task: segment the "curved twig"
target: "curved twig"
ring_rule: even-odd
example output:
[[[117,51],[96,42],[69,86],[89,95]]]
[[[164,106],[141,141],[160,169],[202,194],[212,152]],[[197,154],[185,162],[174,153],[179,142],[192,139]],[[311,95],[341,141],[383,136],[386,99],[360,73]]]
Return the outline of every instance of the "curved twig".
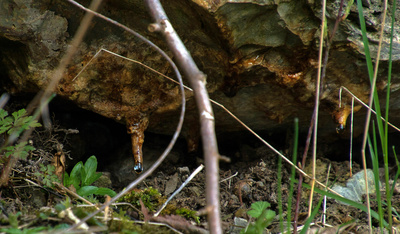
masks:
[[[108,202],[107,202],[100,207],[100,209],[92,213],[83,219],[78,223],[72,226],[68,231],[72,230],[79,226],[81,223],[85,222],[96,215],[98,213],[103,210],[108,206],[113,203],[125,194],[135,187],[147,177],[159,166],[169,153],[173,147],[179,135],[182,128],[184,118],[186,103],[184,90],[182,78],[177,67],[170,57],[161,49],[156,45],[138,33],[124,25],[114,20],[108,18],[98,13],[86,8],[78,3],[72,0],[68,0],[69,2],[83,10],[91,13],[98,17],[107,21],[121,28],[134,35],[145,42],[152,47],[162,55],[171,65],[179,81],[180,85],[181,98],[182,104],[181,111],[178,124],[175,132],[169,144],[162,154],[154,164],[146,171],[134,181],[129,184],[124,190],[119,193]]]

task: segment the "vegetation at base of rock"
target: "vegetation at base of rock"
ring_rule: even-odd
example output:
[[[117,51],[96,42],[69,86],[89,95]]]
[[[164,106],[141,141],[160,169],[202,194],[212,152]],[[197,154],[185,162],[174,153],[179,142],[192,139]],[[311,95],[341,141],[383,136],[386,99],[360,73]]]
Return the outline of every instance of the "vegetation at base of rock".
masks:
[[[60,179],[54,174],[55,172],[55,166],[50,164],[49,163],[46,167],[44,164],[40,164],[40,172],[35,172],[34,175],[42,182],[45,187],[49,187],[50,188],[54,187],[53,181],[54,182],[60,182]]]
[[[96,172],[97,168],[97,160],[95,156],[91,156],[83,165],[82,160],[76,164],[69,175],[66,171],[64,174],[64,186],[69,187],[72,185],[75,188],[78,195],[85,197],[92,195],[108,195],[112,197],[116,195],[114,191],[108,188],[99,187],[95,186],[90,186],[101,177],[102,173]]]
[[[140,201],[142,201],[144,205],[148,210],[153,212],[163,204],[167,199],[164,195],[163,197],[160,192],[156,189],[152,187],[149,187],[142,190],[134,190],[118,200],[120,202],[126,202],[130,203],[139,209],[141,209]],[[179,208],[174,202],[170,202],[161,213],[162,214],[167,215],[171,215],[175,214],[194,221],[199,224],[200,222],[200,217],[196,215],[197,212],[188,208],[184,207]]]
[[[4,155],[0,159],[0,163],[4,163],[4,160],[11,156],[12,156],[24,159],[28,156],[29,152],[35,149],[32,145],[28,145],[26,141],[17,143],[16,145],[8,145],[11,138],[16,140],[22,132],[31,128],[39,127],[42,125],[36,121],[32,116],[27,116],[27,113],[25,109],[21,109],[12,113],[10,117],[8,112],[3,109],[0,109],[0,134],[5,134],[5,140],[6,144],[1,147],[0,152]]]
[[[248,234],[253,233],[263,233],[264,229],[270,225],[271,225],[273,220],[274,220],[276,214],[273,210],[266,209],[270,207],[270,203],[263,201],[259,201],[254,203],[251,206],[252,209],[247,212],[248,215],[253,218],[257,218],[255,222],[250,224],[249,226],[241,231],[241,234],[248,233]]]

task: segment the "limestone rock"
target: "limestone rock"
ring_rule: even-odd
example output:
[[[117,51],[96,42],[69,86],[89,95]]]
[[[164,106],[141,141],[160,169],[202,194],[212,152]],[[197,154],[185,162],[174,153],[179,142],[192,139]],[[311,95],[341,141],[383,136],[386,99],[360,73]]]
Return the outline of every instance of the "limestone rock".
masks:
[[[266,0],[177,0],[163,2],[171,21],[201,70],[207,74],[207,85],[211,98],[219,102],[255,130],[280,130],[291,126],[294,117],[299,117],[301,126],[307,127],[311,117],[314,101],[321,6],[319,1],[291,0],[280,1]],[[94,19],[84,41],[55,92],[82,107],[123,123],[139,121],[144,118],[149,118],[148,131],[157,133],[170,134],[174,131],[180,105],[179,93],[177,85],[139,64],[100,50],[105,49],[145,64],[173,78],[171,68],[161,56],[143,42],[111,24],[99,19]],[[0,5],[0,78],[3,88],[11,93],[26,92],[36,92],[47,84],[80,23],[84,13],[66,1],[30,0],[3,0]],[[320,118],[321,134],[335,134],[335,125],[330,115],[338,108],[340,86],[345,86],[362,100],[367,102],[369,91],[369,82],[356,5],[352,5],[348,16],[340,25],[331,48],[322,97]],[[166,45],[160,36],[147,31],[147,26],[152,22],[141,0],[120,0],[104,2],[99,12],[120,22],[137,31],[165,49]],[[400,45],[398,39],[400,17],[397,13],[394,28],[395,33],[393,57],[391,119],[395,123],[399,123],[400,99],[399,95],[400,79],[399,74]],[[382,8],[381,1],[363,1],[372,57],[376,54]],[[187,90],[188,109],[183,134],[192,139],[197,139],[197,114],[192,94]],[[388,14],[377,89],[384,90],[386,85],[388,50],[391,16]],[[221,132],[245,130],[220,108],[215,106],[217,130]],[[332,29],[339,8],[337,1],[330,0],[327,7],[328,28]],[[349,95],[343,93],[343,105],[348,105],[350,101]],[[85,0],[83,4],[87,6],[90,2]],[[356,132],[362,129],[361,123]]]

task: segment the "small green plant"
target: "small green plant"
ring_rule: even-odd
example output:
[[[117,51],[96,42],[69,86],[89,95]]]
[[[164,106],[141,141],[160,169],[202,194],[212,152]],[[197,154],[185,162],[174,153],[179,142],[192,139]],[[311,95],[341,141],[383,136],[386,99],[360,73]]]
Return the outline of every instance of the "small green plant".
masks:
[[[13,112],[11,116],[8,115],[8,112],[3,109],[0,109],[0,134],[6,134],[6,140],[9,141],[14,139],[14,140],[18,138],[22,132],[28,129],[41,126],[41,124],[36,121],[32,116],[28,116],[25,109],[18,110],[20,111]],[[20,142],[15,145],[7,145],[8,141],[5,146],[3,146],[0,150],[7,159],[10,155],[20,158],[26,158],[30,151],[36,149],[30,145],[29,146],[25,140],[24,142]]]
[[[60,180],[55,173],[55,166],[50,164],[49,163],[46,167],[44,164],[40,164],[40,172],[35,172],[34,174],[37,178],[41,180],[44,185],[44,186],[52,188],[54,186],[53,183],[54,182],[60,182]]]
[[[255,222],[250,224],[247,228],[241,230],[240,234],[249,233],[259,234],[263,233],[264,229],[269,226],[272,222],[276,215],[277,214],[273,211],[266,208],[270,207],[270,203],[269,203],[265,201],[260,201],[253,203],[250,208],[253,208],[246,213],[253,218],[257,218]]]
[[[96,172],[97,168],[97,160],[95,156],[91,156],[83,165],[82,160],[76,164],[69,175],[66,171],[64,174],[64,186],[69,187],[73,185],[78,195],[85,197],[92,195],[108,195],[112,197],[116,195],[114,191],[108,188],[99,187],[90,185],[92,184],[101,177],[101,173]]]

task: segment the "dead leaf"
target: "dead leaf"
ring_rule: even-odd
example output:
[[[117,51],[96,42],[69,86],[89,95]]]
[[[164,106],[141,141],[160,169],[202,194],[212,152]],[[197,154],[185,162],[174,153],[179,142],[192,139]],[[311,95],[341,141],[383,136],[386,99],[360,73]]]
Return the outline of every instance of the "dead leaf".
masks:
[[[65,163],[66,159],[65,158],[65,154],[62,152],[64,151],[58,151],[54,156],[52,160],[52,164],[55,168],[55,175],[61,180],[59,181],[63,181],[63,177],[65,170]]]

